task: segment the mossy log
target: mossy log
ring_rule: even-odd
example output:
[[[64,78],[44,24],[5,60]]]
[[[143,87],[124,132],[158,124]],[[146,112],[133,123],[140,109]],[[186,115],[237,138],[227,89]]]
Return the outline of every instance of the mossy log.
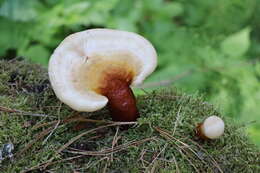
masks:
[[[53,93],[48,79],[47,70],[37,65],[33,65],[22,61],[13,60],[9,61],[0,61],[0,145],[11,142],[14,144],[14,158],[4,160],[0,165],[0,172],[36,172],[49,170],[55,172],[116,172],[186,172],[260,172],[260,156],[259,151],[249,140],[244,132],[244,126],[236,123],[220,114],[218,110],[198,96],[187,95],[174,89],[167,89],[147,93],[137,98],[140,117],[137,122],[126,127],[111,121],[107,108],[93,113],[87,113],[77,112],[60,102]],[[226,124],[225,134],[220,138],[215,140],[202,140],[198,138],[194,130],[197,124],[201,122],[210,115],[216,115],[222,117]]]

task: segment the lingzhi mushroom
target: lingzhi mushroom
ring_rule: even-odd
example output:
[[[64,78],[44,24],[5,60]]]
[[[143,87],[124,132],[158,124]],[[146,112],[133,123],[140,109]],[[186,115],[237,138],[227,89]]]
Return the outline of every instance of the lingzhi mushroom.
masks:
[[[56,48],[50,59],[48,69],[50,81],[53,89],[57,97],[63,102],[75,110],[85,112],[92,112],[100,109],[108,104],[113,121],[135,121],[139,115],[136,105],[136,101],[133,93],[130,87],[141,84],[145,78],[153,72],[157,64],[157,55],[155,50],[151,43],[140,35],[134,33],[123,31],[108,29],[91,29],[70,35]]]

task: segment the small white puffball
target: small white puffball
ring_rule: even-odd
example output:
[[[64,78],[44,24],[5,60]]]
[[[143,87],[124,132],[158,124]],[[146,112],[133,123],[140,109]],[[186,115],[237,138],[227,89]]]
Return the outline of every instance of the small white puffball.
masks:
[[[224,129],[225,125],[223,120],[220,117],[216,116],[211,116],[209,117],[205,120],[201,126],[201,131],[205,137],[206,137],[210,139],[215,139],[219,137],[224,134]]]

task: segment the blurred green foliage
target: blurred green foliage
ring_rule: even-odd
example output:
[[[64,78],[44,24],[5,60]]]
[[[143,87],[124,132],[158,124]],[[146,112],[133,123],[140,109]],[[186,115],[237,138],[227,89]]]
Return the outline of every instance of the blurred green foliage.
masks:
[[[248,131],[255,142],[260,146],[260,60],[260,0],[220,0],[216,1],[202,0],[191,1],[187,0],[62,0],[0,0],[0,58],[24,57],[34,62],[47,65],[50,54],[65,37],[71,33],[91,28],[101,27],[112,28],[136,32],[148,38],[157,49],[159,57],[159,64],[155,73],[146,82],[174,81],[173,85],[177,86],[187,92],[197,92],[205,94],[209,101],[219,105],[225,115],[233,117],[242,122],[248,123]]]

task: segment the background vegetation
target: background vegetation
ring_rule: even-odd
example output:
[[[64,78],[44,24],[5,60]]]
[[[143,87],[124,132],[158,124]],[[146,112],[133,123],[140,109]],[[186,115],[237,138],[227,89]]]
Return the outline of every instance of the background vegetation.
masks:
[[[191,93],[198,92],[204,94],[209,102],[219,105],[225,115],[248,124],[248,131],[253,141],[260,146],[260,113],[259,109],[260,103],[260,22],[260,0],[220,0],[216,1],[202,0],[191,1],[187,0],[63,0],[0,0],[0,58],[6,58],[23,57],[37,63],[47,66],[49,56],[63,38],[71,33],[91,28],[102,27],[113,28],[136,32],[148,38],[157,49],[159,57],[159,64],[155,73],[147,80],[147,84],[143,86],[145,90],[157,87],[174,85],[183,90]]]

